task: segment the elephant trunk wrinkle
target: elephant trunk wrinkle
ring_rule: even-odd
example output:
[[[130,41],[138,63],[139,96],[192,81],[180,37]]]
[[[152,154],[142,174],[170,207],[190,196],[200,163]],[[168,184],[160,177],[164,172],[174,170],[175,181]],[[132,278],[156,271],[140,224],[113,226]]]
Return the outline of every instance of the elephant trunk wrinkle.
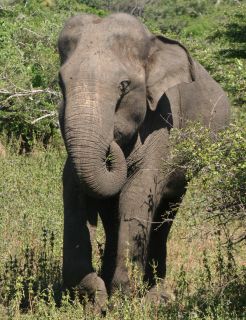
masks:
[[[64,131],[65,133],[65,143],[69,157],[75,169],[76,173],[81,185],[88,194],[96,198],[109,197],[119,192],[126,180],[127,172],[126,159],[121,149],[117,143],[113,141],[113,131],[103,133],[103,125],[100,112],[99,104],[93,92],[90,98],[84,98],[84,93],[83,91],[81,100],[77,91],[74,95],[75,100],[73,100],[71,91],[66,105]],[[106,127],[110,130],[110,126]]]

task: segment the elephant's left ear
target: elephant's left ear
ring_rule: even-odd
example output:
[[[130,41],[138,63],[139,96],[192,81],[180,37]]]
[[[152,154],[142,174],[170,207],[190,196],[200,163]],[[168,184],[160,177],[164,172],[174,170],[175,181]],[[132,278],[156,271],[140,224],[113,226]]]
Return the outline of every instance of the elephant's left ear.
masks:
[[[195,80],[194,64],[186,48],[177,41],[166,38],[162,36],[158,36],[151,39],[152,43],[146,69],[147,99],[151,110],[155,110],[159,100],[164,93],[170,88],[183,82],[189,83]]]

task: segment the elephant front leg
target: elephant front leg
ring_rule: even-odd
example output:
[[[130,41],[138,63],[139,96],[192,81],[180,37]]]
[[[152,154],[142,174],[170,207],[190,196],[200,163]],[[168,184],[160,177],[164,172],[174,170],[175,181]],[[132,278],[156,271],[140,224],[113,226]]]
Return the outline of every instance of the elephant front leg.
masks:
[[[106,302],[107,296],[105,285],[102,279],[95,274],[92,264],[92,250],[89,231],[87,226],[86,205],[85,196],[81,192],[76,182],[72,167],[70,165],[68,160],[64,168],[63,181],[63,185],[64,191],[63,195],[64,201],[64,232],[63,255],[63,282],[65,288],[77,288],[81,295],[87,295],[93,298],[98,309],[101,310]]]
[[[112,291],[116,288],[120,288],[125,292],[130,290],[130,281],[128,273],[128,262],[132,262],[137,265],[139,272],[144,273],[148,252],[148,247],[152,223],[156,207],[160,201],[161,195],[161,185],[157,178],[151,173],[153,172],[140,171],[137,176],[127,184],[120,195],[119,204],[119,217],[120,221],[118,239],[116,267],[112,281]]]

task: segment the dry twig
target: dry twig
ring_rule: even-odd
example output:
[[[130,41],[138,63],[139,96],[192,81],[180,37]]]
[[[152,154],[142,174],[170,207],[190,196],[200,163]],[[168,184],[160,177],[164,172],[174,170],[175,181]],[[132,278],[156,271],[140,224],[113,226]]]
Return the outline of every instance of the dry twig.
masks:
[[[0,94],[8,95],[9,96],[5,99],[1,101],[2,103],[10,100],[13,98],[15,98],[27,96],[32,96],[38,94],[48,94],[53,95],[58,97],[59,95],[60,94],[55,91],[53,91],[49,89],[43,89],[29,90],[25,90],[18,92],[14,92],[14,93],[4,89],[0,89]]]
[[[34,124],[48,117],[52,117],[57,115],[57,112],[53,111],[53,112],[46,114],[32,121],[31,124]]]

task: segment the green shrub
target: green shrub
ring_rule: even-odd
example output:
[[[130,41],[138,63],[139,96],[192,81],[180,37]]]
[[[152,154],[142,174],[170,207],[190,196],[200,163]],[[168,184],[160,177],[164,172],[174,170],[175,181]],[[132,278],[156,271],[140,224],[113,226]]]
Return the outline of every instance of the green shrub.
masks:
[[[61,293],[61,266],[60,259],[54,256],[54,244],[55,238],[54,233],[44,228],[42,229],[42,247],[38,249],[38,250],[27,245],[19,255],[14,257],[10,256],[6,262],[3,269],[0,280],[1,285],[0,296],[0,302],[8,308],[10,313],[16,314],[21,309],[28,309],[35,310],[37,302],[41,300],[45,302],[49,302],[49,298],[59,300]]]
[[[215,135],[207,128],[202,127],[200,124],[190,124],[188,127],[180,131],[174,131],[172,137],[172,142],[174,147],[172,156],[175,166],[181,166],[186,172],[186,177],[189,182],[186,195],[181,206],[181,214],[184,214],[190,222],[196,226],[196,232],[199,232],[199,227],[204,220],[212,222],[211,232],[224,231],[228,241],[232,243],[240,242],[246,239],[245,229],[246,229],[245,219],[246,215],[246,196],[245,192],[246,178],[246,165],[245,161],[246,147],[246,132],[243,126],[232,124],[225,130]]]
[[[60,93],[57,82],[57,73],[59,65],[56,43],[58,35],[66,19],[70,16],[79,12],[86,12],[103,16],[107,13],[101,8],[121,9],[127,11],[134,4],[122,1],[67,1],[48,1],[38,2],[33,0],[24,2],[17,2],[12,6],[0,7],[0,46],[1,54],[0,77],[0,132],[5,132],[9,139],[13,136],[20,140],[20,152],[31,150],[36,141],[42,141],[45,146],[59,139],[59,134],[57,116],[57,108],[60,98]],[[245,69],[245,34],[246,8],[244,4],[238,5],[231,1],[224,1],[217,7],[213,1],[194,1],[179,0],[166,2],[160,1],[153,3],[138,3],[144,9],[141,15],[143,20],[154,33],[164,32],[171,36],[180,40],[187,46],[194,57],[204,65],[228,93],[233,104],[241,107],[245,106]]]
[[[4,132],[8,138],[15,137],[20,140],[20,152],[30,151],[35,143],[35,141],[42,141],[46,146],[59,137],[57,110],[61,96],[58,86],[57,76],[59,67],[59,61],[57,49],[57,43],[58,35],[66,19],[79,12],[85,12],[101,15],[106,14],[101,10],[96,10],[74,1],[63,1],[51,2],[52,6],[45,6],[46,2],[28,1],[24,5],[21,1],[13,6],[4,7],[0,7],[0,46],[1,54],[0,77],[0,131]]]
[[[195,23],[189,27],[185,28],[180,35],[180,39],[187,46],[191,53],[210,73],[221,85],[228,94],[233,105],[243,110],[239,113],[240,117],[245,114],[246,100],[246,94],[245,90],[246,84],[246,62],[245,58],[246,46],[245,47],[246,39],[246,5],[244,4],[227,7],[221,7],[221,9],[211,14],[210,17],[204,17],[200,19],[202,24],[211,21],[210,26],[203,35],[199,33]],[[237,117],[238,113],[236,109],[232,116]]]

